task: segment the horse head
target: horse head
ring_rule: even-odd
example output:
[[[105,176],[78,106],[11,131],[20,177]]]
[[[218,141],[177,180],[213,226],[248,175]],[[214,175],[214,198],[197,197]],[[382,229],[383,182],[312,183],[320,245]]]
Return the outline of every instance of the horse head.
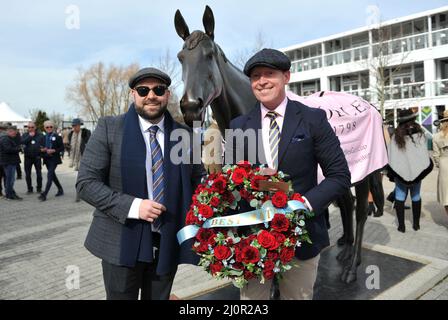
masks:
[[[223,82],[219,68],[219,60],[224,58],[222,51],[214,41],[214,18],[212,10],[207,5],[203,17],[203,24],[206,32],[199,31],[195,31],[190,34],[189,29],[181,13],[177,10],[175,16],[175,27],[178,35],[185,41],[182,49],[178,54],[178,58],[182,66],[182,79],[185,85],[184,91],[180,103],[180,107],[186,123],[191,127],[193,121],[202,121],[204,116],[206,107],[217,97],[221,94]]]

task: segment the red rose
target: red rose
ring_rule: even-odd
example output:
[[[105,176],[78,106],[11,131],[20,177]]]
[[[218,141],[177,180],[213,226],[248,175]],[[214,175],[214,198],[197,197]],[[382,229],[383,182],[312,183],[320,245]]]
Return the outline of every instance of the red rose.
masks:
[[[250,198],[251,194],[250,192],[249,192],[245,189],[241,189],[240,192],[241,197],[246,200],[248,200]]]
[[[271,233],[275,238],[278,244],[281,245],[283,244],[286,239],[286,236],[284,234],[274,231],[271,232]]]
[[[289,220],[282,214],[275,214],[273,219],[271,222],[271,226],[275,231],[279,232],[283,232],[288,231],[289,227]]]
[[[236,184],[239,185],[243,183],[245,177],[246,178],[247,178],[247,174],[245,170],[246,169],[240,168],[236,168],[233,173],[231,177],[232,181]]]
[[[286,206],[288,198],[286,194],[282,191],[277,191],[273,196],[271,200],[274,206],[279,208],[283,208]]]
[[[214,247],[214,256],[219,260],[224,260],[230,257],[231,255],[231,251],[228,247],[221,245]]]
[[[280,259],[283,264],[285,264],[291,261],[294,256],[295,252],[293,247],[289,247],[287,248],[283,248],[281,251],[280,255]]]
[[[264,262],[264,270],[273,270],[275,266],[274,262],[270,260],[268,260]]]
[[[300,193],[294,193],[292,197],[292,200],[301,201],[299,202],[305,203],[305,201]]]
[[[238,262],[237,262],[232,265],[233,269],[238,270],[243,270],[244,268],[243,264]]]
[[[250,169],[252,166],[250,162],[246,161],[239,161],[237,164],[238,166],[243,168],[246,169]]]
[[[279,245],[276,240],[274,236],[267,231],[264,230],[260,232],[257,237],[258,243],[263,247],[268,249],[269,250],[275,250]]]
[[[190,225],[199,224],[199,220],[197,216],[195,216],[194,212],[190,210],[187,214],[186,219],[186,225]]]
[[[243,259],[242,254],[242,250],[239,246],[235,247],[235,258],[236,262],[241,263]]]
[[[214,231],[212,229],[200,228],[196,236],[196,239],[202,243],[210,244],[213,245],[215,244],[215,240],[214,239],[216,235]]]
[[[208,245],[209,244],[205,242],[201,242],[196,248],[195,246],[195,250],[200,253],[203,253],[208,251],[209,250]]]
[[[254,175],[251,179],[251,186],[253,189],[258,191],[259,189],[259,181],[262,181],[267,180],[267,177],[260,175]]]
[[[213,215],[213,210],[210,206],[202,204],[201,203],[198,207],[199,214],[200,214],[205,218],[207,219],[212,217]]]
[[[254,279],[256,277],[255,274],[254,274],[251,272],[247,270],[245,270],[244,273],[244,278],[247,280]]]
[[[212,190],[213,192],[217,192],[220,194],[221,194],[225,191],[227,183],[226,179],[222,176],[219,176],[219,177],[215,179],[212,186]]]
[[[213,198],[210,201],[210,205],[213,207],[217,207],[220,203],[220,202],[219,198],[215,197],[211,197]]]
[[[222,200],[225,202],[229,202],[227,203],[232,204],[234,202],[235,198],[231,192],[225,192],[222,197]]]
[[[274,261],[278,260],[279,256],[279,255],[277,251],[269,251],[267,254],[267,258],[270,260]]]
[[[263,270],[263,274],[265,279],[268,280],[274,279],[272,278],[276,275],[275,274],[273,270]]]
[[[210,270],[212,274],[213,275],[214,275],[219,272],[223,269],[223,264],[221,262],[217,262],[215,263],[210,265]]]
[[[243,248],[242,253],[242,261],[247,264],[251,263],[253,264],[257,263],[260,259],[260,254],[257,248],[250,246],[246,246],[248,247]]]

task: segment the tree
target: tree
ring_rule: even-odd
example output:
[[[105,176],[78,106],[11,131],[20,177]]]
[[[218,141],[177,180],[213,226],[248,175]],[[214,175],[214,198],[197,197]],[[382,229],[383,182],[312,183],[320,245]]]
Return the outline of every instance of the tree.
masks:
[[[107,67],[101,62],[93,65],[86,70],[80,68],[75,83],[66,89],[66,100],[74,104],[77,108],[80,114],[85,114],[88,119],[96,122],[101,117],[109,115],[115,116],[126,112],[131,101],[130,91],[128,85],[128,81],[131,75],[138,71],[139,67],[136,63],[128,66],[116,66],[112,64]]]
[[[235,66],[239,67],[242,71],[248,59],[252,56],[257,52],[264,48],[268,47],[272,47],[272,41],[268,41],[265,34],[262,30],[258,30],[253,43],[252,44],[250,48],[246,48],[238,51],[235,56],[234,62]]]
[[[42,132],[44,132],[44,122],[48,120],[50,120],[49,119],[45,111],[42,111],[38,110],[35,118],[32,118],[36,125],[36,128]]]
[[[64,119],[64,115],[60,113],[54,112],[52,112],[49,117],[49,120],[53,121],[53,124],[54,122],[56,128],[61,128],[62,130]]]

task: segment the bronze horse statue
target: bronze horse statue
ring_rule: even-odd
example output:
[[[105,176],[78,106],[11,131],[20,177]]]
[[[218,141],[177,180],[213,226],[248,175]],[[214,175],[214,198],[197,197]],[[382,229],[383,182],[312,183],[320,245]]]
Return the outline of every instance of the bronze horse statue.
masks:
[[[229,127],[230,121],[237,116],[248,113],[256,104],[256,99],[252,92],[249,79],[244,73],[230,62],[223,51],[214,40],[214,29],[215,23],[212,10],[207,5],[203,17],[204,32],[197,30],[191,33],[180,11],[176,11],[174,22],[177,34],[184,40],[183,48],[178,54],[178,58],[182,66],[182,79],[184,83],[184,91],[180,103],[180,107],[187,125],[192,126],[193,121],[203,121],[206,108],[210,105],[221,132],[224,137],[224,130]],[[368,207],[369,178],[367,177],[354,185],[356,193],[356,239],[353,235],[353,198],[350,189],[345,196],[337,200],[341,213],[343,224],[343,237],[337,241],[345,247],[338,256],[338,260],[347,262],[341,277],[342,281],[346,283],[354,282],[357,277],[357,268],[361,262],[361,250],[364,226],[367,219]]]

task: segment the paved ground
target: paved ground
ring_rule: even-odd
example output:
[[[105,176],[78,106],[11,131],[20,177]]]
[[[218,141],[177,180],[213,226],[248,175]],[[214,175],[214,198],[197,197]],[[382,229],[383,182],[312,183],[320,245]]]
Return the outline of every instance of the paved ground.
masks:
[[[83,202],[75,203],[74,186],[77,174],[64,163],[58,170],[58,175],[64,187],[66,196],[58,198],[53,197],[57,190],[52,189],[46,202],[37,201],[37,194],[25,195],[26,187],[24,179],[16,182],[16,191],[25,199],[20,202],[0,199],[0,299],[104,299],[105,294],[102,281],[100,261],[84,249],[83,242],[91,220],[92,207]],[[378,244],[441,259],[448,260],[448,217],[437,203],[435,195],[437,171],[433,171],[428,178],[424,180],[422,188],[423,212],[420,231],[416,232],[411,229],[411,211],[407,209],[407,232],[403,234],[396,231],[396,222],[390,203],[386,204],[384,217],[378,218],[369,217],[365,230],[365,241],[371,244]],[[206,290],[217,283],[198,267],[181,266],[175,280],[174,290],[181,298],[200,290]],[[448,277],[420,298],[431,299],[448,300]],[[331,227],[330,234],[333,244],[341,234],[339,211],[331,207]],[[386,194],[394,187],[386,179],[384,183]],[[79,289],[74,279],[79,271]]]

